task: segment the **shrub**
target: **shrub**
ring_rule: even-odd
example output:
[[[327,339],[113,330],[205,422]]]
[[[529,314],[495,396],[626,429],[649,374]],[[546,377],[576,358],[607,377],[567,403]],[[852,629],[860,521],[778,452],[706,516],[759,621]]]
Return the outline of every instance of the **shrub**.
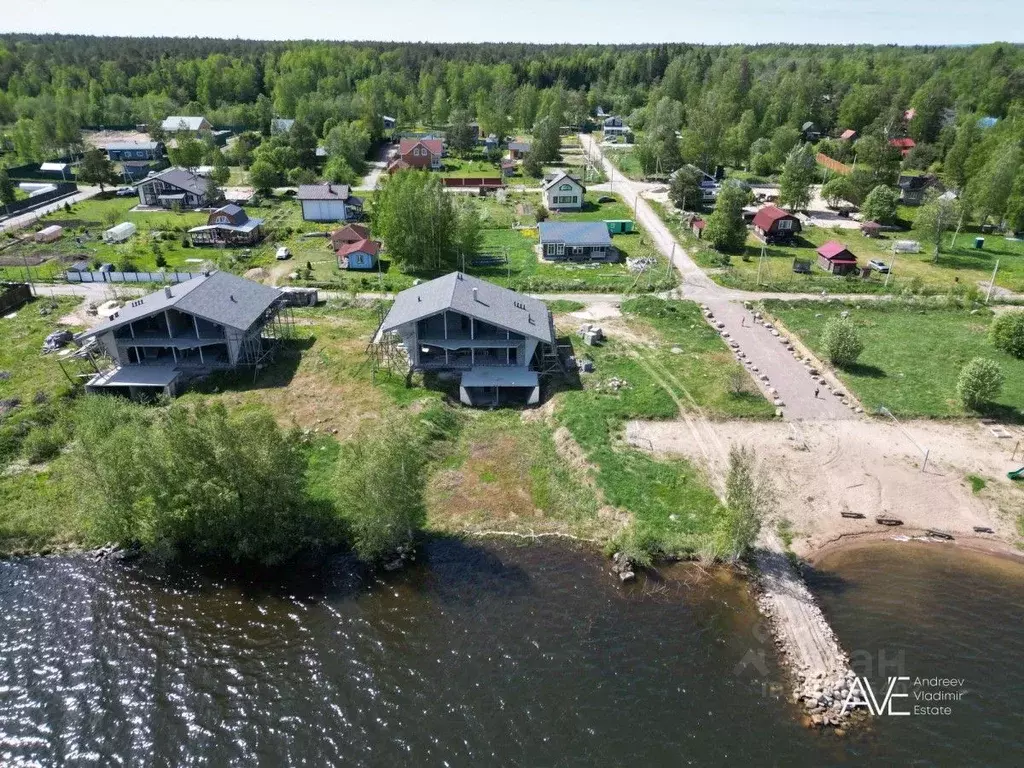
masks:
[[[58,425],[44,427],[37,427],[29,431],[22,443],[21,448],[26,460],[31,464],[40,464],[55,458],[67,442],[68,434]]]
[[[990,340],[996,348],[1018,358],[1024,358],[1024,312],[1008,312],[995,317],[990,326],[989,332]]]
[[[964,406],[971,409],[977,409],[997,397],[1003,384],[1003,374],[1000,365],[991,359],[976,357],[967,363],[961,371],[957,386],[957,394]]]
[[[118,398],[86,395],[76,408],[76,445],[72,465],[92,511],[91,530],[96,539],[139,544],[151,552],[168,558],[187,553],[269,565],[287,561],[303,550],[337,543],[339,527],[331,514],[305,494],[304,479],[307,463],[299,433],[283,431],[266,409],[249,409],[230,413],[222,406],[174,404],[164,412],[148,409]]]
[[[342,519],[348,526],[352,545],[358,557],[366,563],[375,563],[394,554],[399,547],[410,545],[416,530],[422,525],[426,515],[424,500],[426,453],[422,436],[406,416],[392,414],[380,422],[364,429],[354,438],[342,446],[336,479],[337,507]]]
[[[543,206],[538,206],[535,213],[536,222],[541,223],[546,221],[549,216],[548,210]]]
[[[846,367],[854,364],[863,350],[863,344],[858,335],[855,326],[849,318],[841,317],[833,317],[825,326],[822,337],[823,348],[828,359],[832,364],[841,367]]]
[[[162,253],[158,253],[155,257],[155,265],[159,268],[165,268],[168,264],[166,257]]]
[[[745,447],[732,447],[729,456],[729,468],[726,480],[726,505],[729,512],[729,546],[731,558],[735,560],[743,556],[755,543],[763,521],[769,517],[775,502],[775,491],[767,471],[758,471],[756,457],[753,451]]]

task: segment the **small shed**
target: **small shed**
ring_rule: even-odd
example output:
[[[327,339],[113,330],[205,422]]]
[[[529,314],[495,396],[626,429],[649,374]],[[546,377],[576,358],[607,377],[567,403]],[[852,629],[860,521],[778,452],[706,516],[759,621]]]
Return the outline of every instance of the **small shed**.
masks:
[[[118,243],[126,241],[136,233],[136,226],[130,222],[123,222],[103,232],[103,239],[105,243]]]
[[[604,220],[610,234],[619,234],[632,233],[634,230],[634,221],[626,219],[628,220]]]
[[[339,268],[346,268],[350,270],[365,270],[372,269],[377,266],[381,244],[375,240],[364,239],[357,242],[346,244],[336,251]]]
[[[837,241],[829,241],[817,249],[818,263],[822,269],[835,275],[844,275],[856,270],[857,266],[856,258],[852,252],[841,243]]]
[[[878,237],[881,231],[881,226],[878,222],[872,221],[866,221],[861,224],[860,229],[862,233],[865,237],[876,238]]]
[[[63,228],[58,225],[49,225],[35,234],[35,242],[40,243],[50,243],[59,240],[63,232]]]

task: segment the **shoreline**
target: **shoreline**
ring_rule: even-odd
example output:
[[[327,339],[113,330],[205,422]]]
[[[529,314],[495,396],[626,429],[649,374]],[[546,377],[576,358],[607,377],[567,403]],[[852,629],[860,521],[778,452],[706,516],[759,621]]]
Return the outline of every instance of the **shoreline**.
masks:
[[[832,554],[880,545],[885,543],[921,545],[941,545],[958,548],[980,554],[1024,564],[1024,552],[999,538],[972,536],[956,537],[952,540],[944,540],[928,536],[924,529],[901,527],[901,533],[894,533],[890,531],[871,531],[842,533],[804,553],[796,552],[798,558],[813,567]]]

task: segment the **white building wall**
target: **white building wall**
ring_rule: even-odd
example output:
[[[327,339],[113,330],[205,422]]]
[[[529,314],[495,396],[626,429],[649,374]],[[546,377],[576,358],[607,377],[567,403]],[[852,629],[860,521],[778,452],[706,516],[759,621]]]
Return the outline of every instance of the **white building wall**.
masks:
[[[303,215],[303,219],[309,221],[321,221],[325,222],[344,221],[346,217],[345,203],[340,200],[301,200]]]

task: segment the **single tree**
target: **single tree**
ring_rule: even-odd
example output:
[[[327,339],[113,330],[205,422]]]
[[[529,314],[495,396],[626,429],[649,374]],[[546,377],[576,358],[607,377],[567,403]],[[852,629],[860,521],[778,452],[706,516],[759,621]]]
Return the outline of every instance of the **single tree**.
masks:
[[[560,150],[560,125],[555,116],[550,114],[543,117],[533,126],[533,141],[531,147],[531,154],[534,154],[539,162],[544,163],[555,161],[559,158]]]
[[[750,170],[755,174],[759,176],[767,176],[771,174],[775,167],[775,158],[772,151],[771,141],[766,138],[759,138],[753,142],[750,149],[749,162]]]
[[[260,192],[266,194],[272,191],[274,187],[278,185],[281,180],[279,172],[268,162],[261,159],[253,163],[249,171],[250,182],[255,189]]]
[[[543,166],[535,153],[530,150],[523,158],[521,167],[524,175],[539,179],[543,174]]]
[[[934,246],[933,261],[937,263],[941,247],[944,233],[954,228],[961,218],[962,212],[961,203],[957,200],[932,193],[916,215],[914,226],[920,239]]]
[[[1024,359],[1024,312],[1016,311],[1002,313],[994,318],[989,329],[989,338],[992,344],[998,349],[1017,358]]]
[[[203,142],[190,136],[182,136],[176,140],[177,146],[167,150],[172,164],[193,172],[202,164],[207,148]]]
[[[385,178],[374,200],[371,215],[374,233],[384,241],[390,257],[399,265],[410,270],[422,269],[433,272],[454,268],[459,265],[460,249],[459,218],[452,195],[446,193],[438,176],[419,171],[406,170]]]
[[[1001,368],[998,363],[990,359],[979,357],[975,357],[962,368],[957,385],[957,393],[961,402],[965,407],[976,410],[995,399],[1000,393],[1004,378]]]
[[[754,452],[747,447],[732,447],[729,454],[729,465],[726,481],[726,505],[729,514],[728,519],[729,554],[732,560],[738,560],[754,546],[764,520],[770,517],[776,498],[774,486],[767,472],[759,471]]]
[[[113,183],[115,176],[112,163],[107,158],[102,150],[94,148],[86,151],[79,166],[77,174],[78,179],[87,184],[98,185],[102,193],[106,184]]]
[[[727,252],[739,252],[743,249],[747,235],[746,225],[743,219],[743,209],[749,200],[751,194],[739,185],[725,184],[719,194],[713,212],[709,217],[704,236],[716,250]]]
[[[841,367],[847,367],[853,365],[863,350],[863,344],[852,321],[847,317],[838,316],[831,319],[827,322],[822,334],[822,345],[827,359],[834,365]]]
[[[670,183],[669,192],[669,198],[676,207],[682,210],[686,210],[688,204],[694,211],[702,198],[701,182],[704,176],[698,169],[691,165],[684,165],[675,172]]]
[[[455,153],[463,155],[471,151],[476,144],[471,126],[471,116],[468,110],[459,108],[452,110],[446,138],[447,143]]]
[[[5,207],[16,200],[16,190],[15,186],[9,177],[7,169],[0,167],[0,201]]]
[[[893,188],[883,185],[877,185],[866,197],[861,207],[862,216],[865,221],[873,221],[883,224],[889,224],[895,221],[898,214],[899,192]]]
[[[815,172],[815,161],[813,147],[809,144],[802,144],[793,148],[788,155],[781,174],[779,196],[781,204],[793,210],[806,208],[811,198],[810,187],[814,180]]]
[[[844,202],[852,202],[856,195],[855,191],[850,181],[844,176],[837,175],[821,186],[821,195],[830,207],[837,208]]]

